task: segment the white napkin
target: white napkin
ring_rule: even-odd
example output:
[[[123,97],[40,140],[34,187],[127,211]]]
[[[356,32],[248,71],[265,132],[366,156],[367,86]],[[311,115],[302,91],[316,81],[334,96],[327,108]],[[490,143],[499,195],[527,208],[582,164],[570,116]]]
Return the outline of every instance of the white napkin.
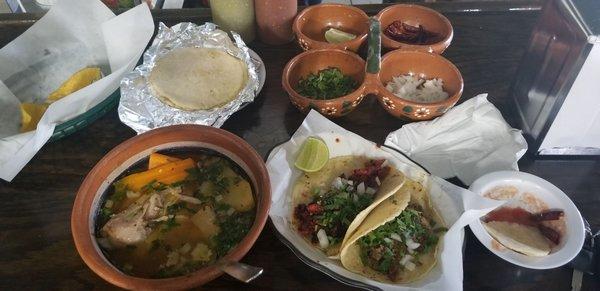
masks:
[[[488,199],[429,174],[397,151],[376,144],[342,128],[312,109],[301,125],[289,141],[273,149],[266,162],[272,189],[272,204],[269,215],[277,231],[300,253],[304,256],[304,261],[310,261],[309,265],[329,274],[336,273],[338,279],[359,287],[375,286],[383,290],[462,290],[463,271],[462,266],[462,255],[464,236],[463,228],[504,202]],[[301,173],[294,165],[300,147],[308,136],[317,136],[327,144],[331,157],[350,155],[355,155],[386,159],[389,163],[403,172],[407,177],[420,182],[429,190],[432,203],[443,219],[449,229],[444,236],[439,255],[439,263],[421,281],[401,285],[381,283],[353,273],[343,268],[340,261],[329,258],[306,242],[293,228],[290,219],[292,211],[291,194],[292,187]]]
[[[480,176],[491,172],[503,170],[518,170],[517,162],[527,150],[527,144],[520,130],[511,128],[506,122],[497,108],[487,100],[487,94],[481,94],[451,109],[443,115],[431,121],[417,122],[404,125],[400,129],[389,134],[386,139],[385,145],[398,149],[423,166],[433,174],[442,178],[457,177],[465,184],[469,185]]]
[[[0,131],[0,178],[11,181],[53,134],[55,126],[80,115],[101,102],[118,88],[123,75],[133,69],[154,32],[154,24],[148,6],[144,3],[116,17],[100,0],[62,0],[30,28],[20,36],[0,50]],[[40,121],[35,131],[19,134],[19,125],[21,118],[18,102],[41,102],[74,73],[87,66],[99,66],[105,75],[102,79],[86,87],[51,104]]]

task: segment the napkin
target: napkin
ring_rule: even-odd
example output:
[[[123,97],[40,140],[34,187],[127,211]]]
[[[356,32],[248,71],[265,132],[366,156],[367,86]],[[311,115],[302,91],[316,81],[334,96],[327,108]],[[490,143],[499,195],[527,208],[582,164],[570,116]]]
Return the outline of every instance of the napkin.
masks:
[[[387,136],[385,145],[398,149],[423,166],[433,174],[442,178],[457,177],[465,184],[469,185],[480,176],[491,172],[503,170],[518,170],[517,162],[527,150],[527,144],[520,130],[511,128],[506,122],[497,108],[487,100],[487,94],[481,94],[451,109],[443,115],[431,121],[418,122],[407,124]]]
[[[378,145],[342,128],[312,109],[302,124],[289,141],[273,149],[267,160],[267,169],[269,173],[272,190],[272,204],[269,214],[276,229],[284,239],[285,245],[291,245],[294,252],[307,264],[347,284],[367,289],[398,290],[462,290],[463,271],[462,266],[462,254],[464,238],[464,227],[504,202],[485,198],[430,174],[395,150]],[[349,155],[359,155],[379,159],[383,158],[410,178],[423,184],[429,191],[432,204],[442,217],[449,229],[444,236],[441,245],[437,264],[427,276],[418,282],[400,285],[381,283],[351,272],[342,267],[340,261],[329,258],[306,242],[291,225],[292,206],[290,197],[293,185],[302,172],[294,167],[294,162],[303,143],[310,136],[315,136],[323,140],[329,148],[330,157]]]
[[[0,178],[10,182],[49,139],[52,135],[56,126],[85,112],[101,102],[118,88],[122,76],[133,69],[154,32],[154,24],[148,6],[143,4],[117,16],[99,0],[61,0],[30,28],[20,36],[0,50],[0,130]],[[73,74],[86,66],[96,66],[102,69],[104,77],[90,85],[51,104],[40,121],[35,131],[19,133],[19,125],[21,118],[19,102],[44,102],[45,98]]]

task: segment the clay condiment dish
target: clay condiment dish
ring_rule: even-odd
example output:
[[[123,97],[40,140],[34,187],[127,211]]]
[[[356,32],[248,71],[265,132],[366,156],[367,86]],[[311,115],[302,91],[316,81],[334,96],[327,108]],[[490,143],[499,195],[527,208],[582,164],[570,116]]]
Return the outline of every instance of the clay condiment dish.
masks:
[[[187,289],[204,284],[224,274],[216,264],[210,265],[184,276],[161,279],[151,279],[135,277],[123,273],[109,262],[100,249],[96,240],[95,224],[100,205],[111,183],[122,173],[133,165],[146,159],[152,152],[182,148],[186,149],[193,148],[211,149],[226,156],[239,165],[248,175],[255,190],[257,203],[255,221],[245,238],[221,260],[237,262],[248,252],[257,239],[265,224],[270,206],[271,194],[269,177],[263,159],[251,146],[238,136],[221,129],[197,125],[175,125],[150,131],[132,138],[120,144],[103,157],[87,175],[78,192],[74,203],[71,220],[71,228],[76,248],[83,260],[94,272],[107,281],[121,288],[145,290],[176,290]]]
[[[349,51],[330,49],[321,49],[303,52],[291,60],[284,68],[282,79],[282,83],[293,105],[303,112],[313,109],[328,117],[340,117],[354,110],[367,94],[371,94],[376,96],[383,107],[391,114],[399,118],[407,118],[413,120],[427,120],[443,114],[459,100],[463,89],[463,79],[457,68],[449,61],[437,54],[396,50],[391,52],[384,56],[381,62],[381,70],[377,73],[367,73],[365,69],[365,61],[355,54]],[[360,84],[356,90],[347,95],[328,100],[317,100],[303,96],[295,90],[300,80],[308,75],[329,67],[338,67],[343,74],[351,76]],[[384,87],[396,75],[413,74],[421,78],[441,78],[444,83],[444,91],[450,94],[447,99],[434,103],[419,103],[399,98]]]
[[[389,113],[397,117],[407,118],[413,120],[427,120],[441,115],[456,104],[462,94],[464,84],[461,74],[455,65],[440,55],[425,52],[396,50],[388,53],[382,58],[380,71],[377,78],[380,82],[380,88],[378,92],[378,100]],[[443,89],[450,95],[447,99],[434,103],[419,103],[400,98],[387,90],[384,86],[395,76],[404,75],[411,74],[424,79],[440,78],[443,82]]]
[[[291,103],[303,112],[307,112],[311,109],[317,110],[326,116],[335,117],[343,116],[353,110],[362,100],[365,94],[363,86],[365,74],[365,61],[357,55],[349,51],[334,49],[319,49],[315,50],[308,50],[298,55],[288,62],[283,71],[282,84],[289,96]],[[316,74],[321,70],[336,66],[344,75],[351,76],[359,84],[358,88],[350,94],[333,99],[325,100],[318,100],[306,97],[298,93],[296,89],[300,80],[307,77],[311,73]]]
[[[358,8],[352,6],[339,4],[320,4],[306,8],[296,16],[292,27],[300,46],[305,50],[326,48],[335,49],[350,50],[356,52],[366,40],[369,26],[368,17],[365,12]],[[324,37],[325,33],[329,28],[335,28],[348,33],[356,35],[356,38],[349,41],[335,44],[327,42]]]
[[[392,50],[398,49],[416,51],[431,52],[439,54],[443,53],[446,48],[450,45],[453,37],[453,29],[449,20],[444,16],[438,12],[429,8],[417,5],[398,4],[390,6],[380,11],[377,15],[377,17],[381,23],[381,32],[382,44],[385,49]],[[394,21],[401,21],[409,25],[414,26],[422,25],[425,30],[438,34],[439,40],[433,43],[420,45],[407,43],[396,41],[388,37],[384,32],[387,27]]]

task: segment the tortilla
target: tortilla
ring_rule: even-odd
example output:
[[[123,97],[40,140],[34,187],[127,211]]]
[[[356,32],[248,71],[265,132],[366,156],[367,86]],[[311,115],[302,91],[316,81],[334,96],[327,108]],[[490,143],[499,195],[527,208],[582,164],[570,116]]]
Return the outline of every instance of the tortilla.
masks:
[[[350,176],[354,169],[361,168],[371,159],[359,156],[342,156],[329,159],[326,165],[320,171],[309,173],[303,173],[298,179],[292,191],[292,211],[300,204],[312,202],[313,198],[312,191],[315,187],[329,188],[334,179],[342,174]],[[386,178],[381,181],[381,185],[375,195],[373,202],[366,208],[356,215],[355,219],[351,223],[346,231],[345,238],[357,228],[370,211],[376,206],[401,188],[404,183],[405,178],[404,174],[390,166],[390,171]],[[344,243],[340,243],[329,247],[326,254],[332,258],[338,258],[340,246]],[[295,219],[292,219],[294,227],[296,227]],[[307,241],[312,244],[308,239],[304,238]],[[293,212],[290,217],[294,217]]]
[[[490,221],[492,222],[482,223],[490,235],[504,246],[512,250],[530,256],[545,256],[549,254],[551,250],[550,243],[536,227],[529,226],[515,223],[500,221]]]
[[[437,261],[437,254],[441,244],[441,238],[432,252],[422,254],[419,258],[420,262],[413,271],[401,271],[399,280],[395,281],[391,281],[386,275],[376,271],[363,264],[361,258],[361,252],[358,240],[372,231],[392,220],[393,220],[405,210],[409,203],[418,205],[422,207],[425,216],[435,221],[437,226],[441,226],[445,225],[442,219],[431,206],[427,190],[419,183],[406,178],[405,182],[401,189],[375,207],[362,222],[352,235],[343,244],[340,256],[342,264],[345,268],[353,272],[367,277],[377,281],[389,283],[408,283],[418,280],[427,274],[435,265]]]
[[[194,48],[177,48],[156,61],[155,65],[150,74],[149,79],[150,86],[159,99],[169,106],[189,111],[211,109],[225,104],[236,98],[248,81],[248,68],[243,61],[221,50],[206,48]]]

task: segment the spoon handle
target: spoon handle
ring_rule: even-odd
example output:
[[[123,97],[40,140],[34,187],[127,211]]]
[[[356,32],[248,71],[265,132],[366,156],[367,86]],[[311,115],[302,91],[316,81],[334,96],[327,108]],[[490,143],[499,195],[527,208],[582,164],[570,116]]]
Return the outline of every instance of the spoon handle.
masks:
[[[260,276],[263,272],[263,268],[253,266],[238,262],[230,262],[221,264],[220,269],[229,275],[243,282],[248,283]]]

